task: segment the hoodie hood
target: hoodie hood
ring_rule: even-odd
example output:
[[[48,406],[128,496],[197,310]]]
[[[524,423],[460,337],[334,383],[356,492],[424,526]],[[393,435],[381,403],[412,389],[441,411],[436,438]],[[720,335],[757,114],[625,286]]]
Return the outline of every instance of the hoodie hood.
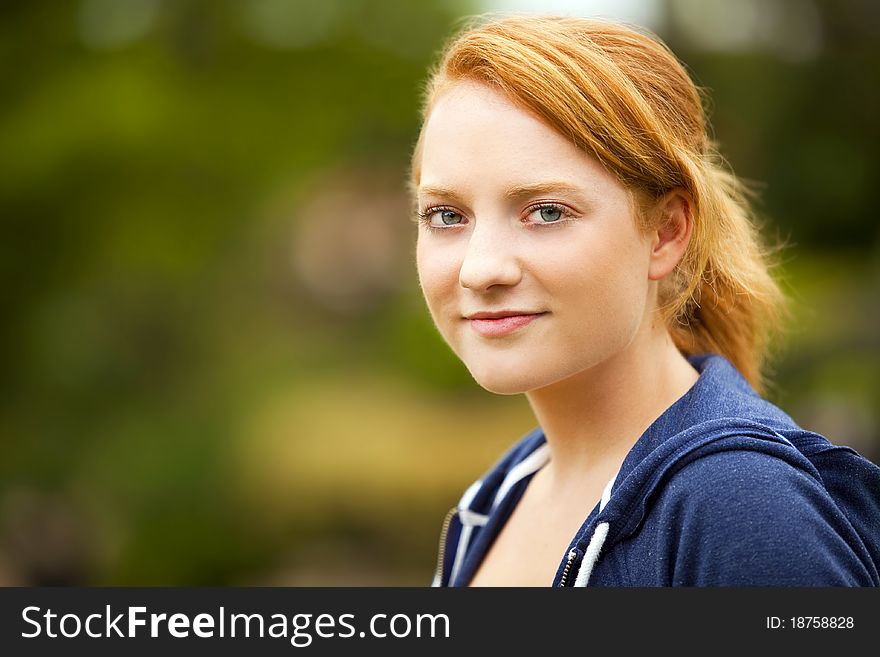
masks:
[[[800,429],[788,415],[756,394],[728,360],[715,354],[688,358],[701,375],[691,389],[652,423],[630,450],[615,477],[606,486],[600,503],[589,513],[560,562],[553,586],[586,586],[596,568],[616,547],[638,536],[661,496],[679,472],[690,464],[727,451],[737,459],[749,451],[780,460],[829,500],[822,500],[835,516],[835,530],[851,551],[860,575],[879,586],[878,566],[880,558],[880,469],[850,448],[834,445],[818,434]],[[433,585],[460,586],[468,584],[498,532],[522,495],[532,475],[550,459],[549,448],[540,427],[522,439],[481,479],[468,489],[444,528],[440,561]]]

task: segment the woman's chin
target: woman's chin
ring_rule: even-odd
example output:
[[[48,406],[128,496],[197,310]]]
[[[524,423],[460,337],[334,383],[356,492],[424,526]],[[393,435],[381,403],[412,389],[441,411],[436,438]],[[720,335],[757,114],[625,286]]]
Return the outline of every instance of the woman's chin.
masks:
[[[527,392],[541,386],[541,382],[526,372],[504,372],[500,368],[493,371],[478,371],[470,370],[472,377],[484,389],[492,393],[502,395],[513,395]]]

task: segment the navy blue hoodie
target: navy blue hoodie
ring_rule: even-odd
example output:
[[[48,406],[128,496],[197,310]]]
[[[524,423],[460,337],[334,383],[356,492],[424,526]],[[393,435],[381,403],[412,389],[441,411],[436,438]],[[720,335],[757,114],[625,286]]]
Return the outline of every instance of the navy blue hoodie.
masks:
[[[730,363],[719,355],[703,355],[688,359],[701,374],[696,383],[643,433],[561,557],[552,586],[880,586],[880,469],[848,447],[834,445],[820,435],[801,429],[780,409],[758,396]],[[444,522],[434,586],[466,586],[528,485],[532,475],[549,460],[549,449],[540,427],[515,444],[485,476],[471,486]]]

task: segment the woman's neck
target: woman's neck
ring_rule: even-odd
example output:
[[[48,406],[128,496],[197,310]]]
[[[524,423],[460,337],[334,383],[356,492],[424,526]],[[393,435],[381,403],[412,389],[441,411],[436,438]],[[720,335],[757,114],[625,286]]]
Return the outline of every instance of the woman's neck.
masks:
[[[610,479],[617,471],[628,452],[642,434],[666,409],[687,392],[697,379],[699,375],[674,345],[664,325],[654,329],[649,321],[627,347],[609,360],[545,388],[527,392],[527,398],[544,432],[551,451],[551,458],[546,475],[553,489],[563,490],[578,486],[586,476]]]

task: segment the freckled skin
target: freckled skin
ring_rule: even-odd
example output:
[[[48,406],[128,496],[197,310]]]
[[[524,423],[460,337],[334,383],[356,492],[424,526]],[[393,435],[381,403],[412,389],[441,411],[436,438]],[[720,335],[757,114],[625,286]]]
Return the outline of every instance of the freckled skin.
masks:
[[[450,208],[458,223],[449,228],[418,228],[417,263],[420,282],[430,312],[441,334],[481,386],[496,393],[511,394],[544,388],[608,362],[629,346],[641,329],[649,332],[657,285],[650,275],[652,240],[637,229],[630,197],[626,189],[590,155],[583,152],[535,116],[513,104],[502,93],[479,83],[459,82],[436,101],[424,128],[420,188],[443,188],[455,195],[419,192],[420,211],[439,205]],[[477,311],[520,310],[546,313],[508,336],[488,338],[478,334],[464,317]],[[567,189],[508,197],[510,188],[547,182],[566,182]],[[534,210],[537,202],[552,202],[565,209],[558,221],[556,212]],[[444,225],[436,212],[431,224]]]

